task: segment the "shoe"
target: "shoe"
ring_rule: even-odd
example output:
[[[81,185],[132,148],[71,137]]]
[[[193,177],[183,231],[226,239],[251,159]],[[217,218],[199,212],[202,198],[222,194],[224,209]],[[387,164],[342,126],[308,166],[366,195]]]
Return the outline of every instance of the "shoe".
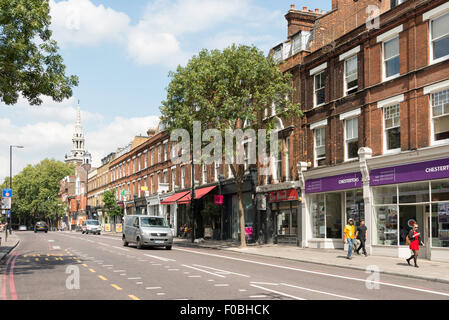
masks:
[[[364,254],[366,258],[368,255],[367,253]]]
[[[352,260],[352,257],[347,257],[347,259]]]
[[[358,252],[355,253],[358,255],[360,255],[360,253]]]
[[[419,266],[417,265],[413,266],[416,268],[419,268]]]
[[[410,261],[411,260],[407,259],[406,260],[409,266],[411,266]]]

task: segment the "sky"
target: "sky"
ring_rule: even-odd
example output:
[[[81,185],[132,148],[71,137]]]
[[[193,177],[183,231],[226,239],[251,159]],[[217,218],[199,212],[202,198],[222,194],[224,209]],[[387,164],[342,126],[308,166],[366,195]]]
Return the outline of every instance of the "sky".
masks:
[[[13,149],[13,175],[18,173],[28,164],[36,164],[45,158],[52,158],[63,161],[65,155],[70,153],[78,100],[80,100],[81,118],[88,151],[92,154],[93,167],[99,166],[103,157],[126,145],[137,135],[146,135],[147,129],[157,125],[160,105],[166,96],[166,89],[170,81],[168,74],[179,65],[186,65],[189,59],[203,49],[223,49],[233,44],[255,45],[266,54],[273,47],[287,39],[287,23],[284,17],[293,3],[298,8],[305,6],[311,9],[330,10],[332,0],[302,0],[298,2],[290,0],[174,0],[50,0],[53,38],[57,41],[69,75],[79,76],[79,85],[73,89],[73,96],[58,104],[48,97],[44,97],[41,106],[31,106],[22,97],[15,106],[6,106],[0,100],[0,181],[9,174],[9,145],[23,145],[24,149]]]

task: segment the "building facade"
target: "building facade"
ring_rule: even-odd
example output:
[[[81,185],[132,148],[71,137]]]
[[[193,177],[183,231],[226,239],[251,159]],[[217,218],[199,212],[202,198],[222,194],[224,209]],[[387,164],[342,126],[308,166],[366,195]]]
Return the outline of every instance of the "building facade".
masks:
[[[333,2],[333,11],[316,16],[305,49],[289,56],[280,68],[293,74],[293,84],[297,90],[293,99],[301,103],[305,117],[295,120],[293,155],[301,198],[298,237],[301,246],[319,248],[343,248],[342,233],[348,218],[365,219],[369,232],[367,243],[369,253],[403,257],[409,253],[405,241],[405,235],[413,223],[418,222],[425,241],[423,256],[433,260],[449,261],[448,215],[449,193],[449,32],[445,26],[449,25],[449,2],[416,0],[383,2],[338,0]],[[350,16],[345,16],[344,12],[359,13],[361,7],[378,5],[378,19],[361,19],[350,29],[343,20],[351,21]],[[311,20],[309,13],[291,8],[286,18],[306,16]],[[303,24],[289,20],[289,35],[295,33],[293,26]]]

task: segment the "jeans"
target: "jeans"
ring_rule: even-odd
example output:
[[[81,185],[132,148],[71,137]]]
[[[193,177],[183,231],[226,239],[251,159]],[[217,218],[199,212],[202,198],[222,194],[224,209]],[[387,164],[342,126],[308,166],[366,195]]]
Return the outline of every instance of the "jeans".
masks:
[[[366,240],[362,238],[360,238],[360,245],[358,249],[356,250],[358,254],[360,250],[363,249],[363,253],[366,255],[367,253],[365,247],[365,242]]]
[[[347,239],[348,247],[348,251],[347,258],[351,257],[351,256],[353,249],[354,243],[354,239]]]

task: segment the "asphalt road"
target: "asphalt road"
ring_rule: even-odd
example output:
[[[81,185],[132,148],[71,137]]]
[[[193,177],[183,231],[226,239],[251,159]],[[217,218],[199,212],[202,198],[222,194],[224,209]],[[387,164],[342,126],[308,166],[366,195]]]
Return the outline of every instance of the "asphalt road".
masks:
[[[402,299],[406,300],[449,299],[449,285],[435,282],[318,265],[293,261],[211,249],[182,247],[174,245],[172,250],[158,249],[137,250],[134,246],[124,247],[120,238],[106,235],[85,235],[75,232],[62,232],[36,233],[28,232],[16,232],[21,242],[0,265],[0,295],[2,300],[75,300],[79,299],[122,300],[168,300],[172,299],[205,300],[296,300],[311,299],[330,300]]]

